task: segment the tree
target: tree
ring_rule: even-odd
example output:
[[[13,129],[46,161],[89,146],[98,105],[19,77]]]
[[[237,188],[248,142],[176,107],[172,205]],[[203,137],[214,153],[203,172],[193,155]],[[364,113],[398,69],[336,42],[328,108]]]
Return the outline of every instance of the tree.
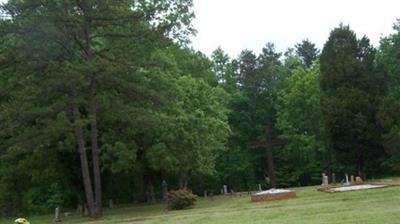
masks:
[[[400,48],[400,28],[399,26],[400,22],[399,20],[394,25],[395,33],[381,39],[379,50],[377,54],[377,62],[379,67],[385,75],[386,81],[385,83],[386,89],[384,101],[378,116],[380,124],[383,128],[383,144],[387,153],[390,157],[386,160],[386,164],[389,164],[391,168],[397,171],[400,170],[399,162],[400,158],[399,143],[400,145],[400,121],[398,118],[398,114],[400,110],[400,80],[398,75],[400,71],[399,55],[400,53],[399,46]]]
[[[177,100],[169,112],[165,113],[162,118],[162,123],[159,128],[160,135],[157,142],[151,147],[147,153],[147,158],[153,169],[162,170],[168,173],[177,175],[180,179],[180,188],[186,188],[191,175],[196,174],[210,174],[214,171],[216,155],[219,151],[224,149],[225,142],[230,132],[227,120],[227,112],[225,104],[228,96],[220,87],[213,88],[201,80],[197,80],[186,76],[177,79],[177,85],[176,94]]]
[[[340,25],[340,27],[334,29],[331,33],[328,40],[325,44],[320,58],[321,80],[320,84],[321,90],[321,110],[323,115],[327,136],[329,140],[329,146],[335,150],[338,161],[342,165],[355,168],[360,176],[364,177],[365,165],[367,158],[370,163],[377,160],[379,153],[379,142],[380,130],[377,125],[376,116],[381,101],[383,86],[383,78],[381,74],[377,72],[374,62],[375,51],[373,47],[369,44],[369,40],[365,37],[359,40],[354,33],[348,26]],[[356,163],[356,167],[351,165]]]
[[[35,120],[30,125],[41,130],[56,122],[66,119],[70,122],[66,131],[74,134],[74,140],[79,150],[83,183],[90,216],[94,218],[102,217],[102,195],[99,153],[102,146],[101,138],[100,121],[105,113],[114,111],[112,107],[107,108],[103,103],[104,96],[108,97],[119,94],[127,98],[139,96],[140,86],[132,86],[134,79],[144,81],[142,77],[133,75],[145,64],[145,60],[155,48],[165,46],[173,40],[185,41],[188,34],[194,32],[189,23],[193,15],[191,9],[192,2],[180,0],[160,1],[118,1],[118,3],[107,1],[54,1],[48,2],[26,1],[10,1],[1,8],[11,17],[11,22],[2,23],[2,33],[16,40],[6,59],[8,68],[15,68],[13,73],[31,80],[22,83],[24,79],[19,80],[23,86],[14,101],[25,102],[26,98],[22,95],[31,94],[27,102],[29,113],[36,107],[41,108],[33,115],[45,118],[41,124]],[[16,138],[21,137],[27,132],[21,131],[18,136],[6,137],[12,143]],[[118,90],[113,89],[115,83],[122,82],[127,83]],[[89,147],[91,151],[90,157],[85,153]],[[16,147],[11,143],[8,148]],[[29,134],[34,136],[33,129]],[[22,147],[31,148],[28,144]],[[85,143],[90,141],[90,147]],[[44,132],[37,132],[38,136]],[[25,130],[30,128],[28,124]]]
[[[281,137],[288,140],[288,144],[280,151],[281,159],[285,161],[281,172],[286,174],[285,180],[291,185],[299,183],[302,185],[314,184],[320,181],[320,170],[325,168],[323,163],[327,153],[325,149],[323,122],[320,105],[320,100],[319,77],[320,79],[319,65],[317,63],[309,69],[299,67],[293,71],[293,75],[289,76],[284,80],[281,88],[279,89],[276,103],[277,117],[277,126],[281,132]]]
[[[302,42],[295,45],[296,54],[300,57],[304,65],[308,68],[310,68],[313,62],[317,59],[319,52],[319,51],[315,46],[315,44],[310,41],[307,38],[306,40],[302,40]]]
[[[213,64],[213,71],[219,83],[224,89],[230,93],[236,92],[237,88],[238,76],[237,72],[238,68],[237,61],[231,59],[220,47],[213,51],[211,57]]]

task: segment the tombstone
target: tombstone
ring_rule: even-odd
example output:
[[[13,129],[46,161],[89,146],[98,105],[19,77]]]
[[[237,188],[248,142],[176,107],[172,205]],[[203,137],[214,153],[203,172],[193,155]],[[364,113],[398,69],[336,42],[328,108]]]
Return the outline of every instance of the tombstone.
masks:
[[[353,183],[355,182],[354,175],[351,175],[350,178],[350,182]]]
[[[336,180],[335,173],[332,173],[332,184],[336,184]]]
[[[83,215],[84,211],[83,210],[83,206],[80,204],[77,205],[76,213],[80,215]]]
[[[258,184],[258,190],[261,191],[262,191],[262,189],[261,184]]]
[[[223,185],[223,193],[226,194],[228,193],[227,185]]]
[[[168,185],[167,182],[164,180],[163,179],[162,184],[163,199],[165,201],[167,201]]]
[[[221,187],[220,192],[221,195],[224,194],[224,189],[222,188]]]
[[[55,209],[55,213],[53,222],[61,222],[60,215],[60,211],[59,207],[56,207]]]
[[[322,181],[321,186],[325,185],[324,184],[324,177],[326,176],[325,173],[322,173]]]
[[[328,176],[325,175],[323,178],[323,190],[328,190],[329,189],[329,185]]]
[[[364,184],[364,183],[361,177],[357,176],[355,182],[356,185],[360,185]]]
[[[109,208],[112,209],[114,208],[114,204],[112,199],[110,199],[109,202]]]
[[[345,181],[344,186],[350,186],[351,184],[350,185],[348,174],[345,174],[345,178],[346,182]]]
[[[85,203],[84,210],[83,209],[84,213],[83,211],[84,216],[88,216],[89,215],[89,211],[87,206]]]
[[[208,196],[207,190],[204,190],[204,198],[207,198]]]

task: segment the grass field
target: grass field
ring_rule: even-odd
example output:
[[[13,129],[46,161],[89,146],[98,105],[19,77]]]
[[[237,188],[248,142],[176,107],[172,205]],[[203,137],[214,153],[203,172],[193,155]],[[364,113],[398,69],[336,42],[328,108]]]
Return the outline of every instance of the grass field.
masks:
[[[109,224],[113,223],[136,224],[229,224],[259,223],[278,224],[341,224],[346,223],[369,224],[400,224],[400,187],[391,187],[380,189],[338,193],[325,193],[316,191],[316,187],[306,187],[302,188],[293,188],[297,194],[297,198],[288,200],[251,203],[248,195],[240,196],[219,196],[212,199],[199,199],[195,207],[181,211],[165,211],[165,204],[135,206],[106,210],[104,220],[91,221],[85,218],[74,216],[62,219],[62,223],[68,224],[79,223],[98,223]],[[52,223],[52,216],[40,216],[36,217],[27,217],[32,224],[41,224]],[[14,219],[0,220],[0,224],[12,224]],[[386,182],[394,184],[400,184],[400,179],[388,180]]]

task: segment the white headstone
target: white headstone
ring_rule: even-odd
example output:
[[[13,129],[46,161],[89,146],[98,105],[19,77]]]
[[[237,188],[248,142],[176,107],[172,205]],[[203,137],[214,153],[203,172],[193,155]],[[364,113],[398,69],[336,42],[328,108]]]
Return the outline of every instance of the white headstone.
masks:
[[[329,187],[328,175],[327,177],[326,174],[323,178],[323,187],[324,189],[328,189]]]
[[[61,222],[60,215],[60,210],[57,206],[55,209],[55,213],[54,220],[52,221],[57,222]]]
[[[344,185],[347,186],[349,186],[350,185],[349,180],[348,174],[345,174],[345,177],[346,181]]]
[[[258,184],[259,191],[263,191],[262,190],[261,184]]]
[[[224,194],[227,194],[228,193],[227,186],[228,185],[223,185],[223,190]]]

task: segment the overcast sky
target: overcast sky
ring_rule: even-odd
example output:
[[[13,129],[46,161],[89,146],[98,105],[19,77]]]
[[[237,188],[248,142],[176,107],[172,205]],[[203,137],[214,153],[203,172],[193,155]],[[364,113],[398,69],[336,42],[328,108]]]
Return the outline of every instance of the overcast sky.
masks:
[[[379,43],[380,37],[385,36],[393,32],[392,25],[400,15],[400,0],[274,0],[194,0],[196,17],[194,25],[198,32],[197,36],[192,39],[192,46],[208,55],[220,45],[230,56],[235,57],[244,49],[250,49],[258,53],[267,42],[273,42],[279,51],[285,51],[285,49],[306,38],[317,44],[320,49],[329,36],[329,32],[341,22],[348,25],[356,32],[358,36],[367,35],[375,46]]]
[[[328,37],[330,31],[340,23],[349,24],[358,36],[367,35],[376,47],[379,42],[380,37],[385,36],[393,32],[392,25],[400,15],[400,0],[194,0],[194,8],[196,15],[194,25],[198,32],[197,36],[192,38],[192,47],[208,55],[220,45],[230,56],[235,57],[244,49],[249,49],[259,53],[266,42],[273,42],[276,46],[278,51],[283,51],[306,38],[317,44],[320,49]]]

